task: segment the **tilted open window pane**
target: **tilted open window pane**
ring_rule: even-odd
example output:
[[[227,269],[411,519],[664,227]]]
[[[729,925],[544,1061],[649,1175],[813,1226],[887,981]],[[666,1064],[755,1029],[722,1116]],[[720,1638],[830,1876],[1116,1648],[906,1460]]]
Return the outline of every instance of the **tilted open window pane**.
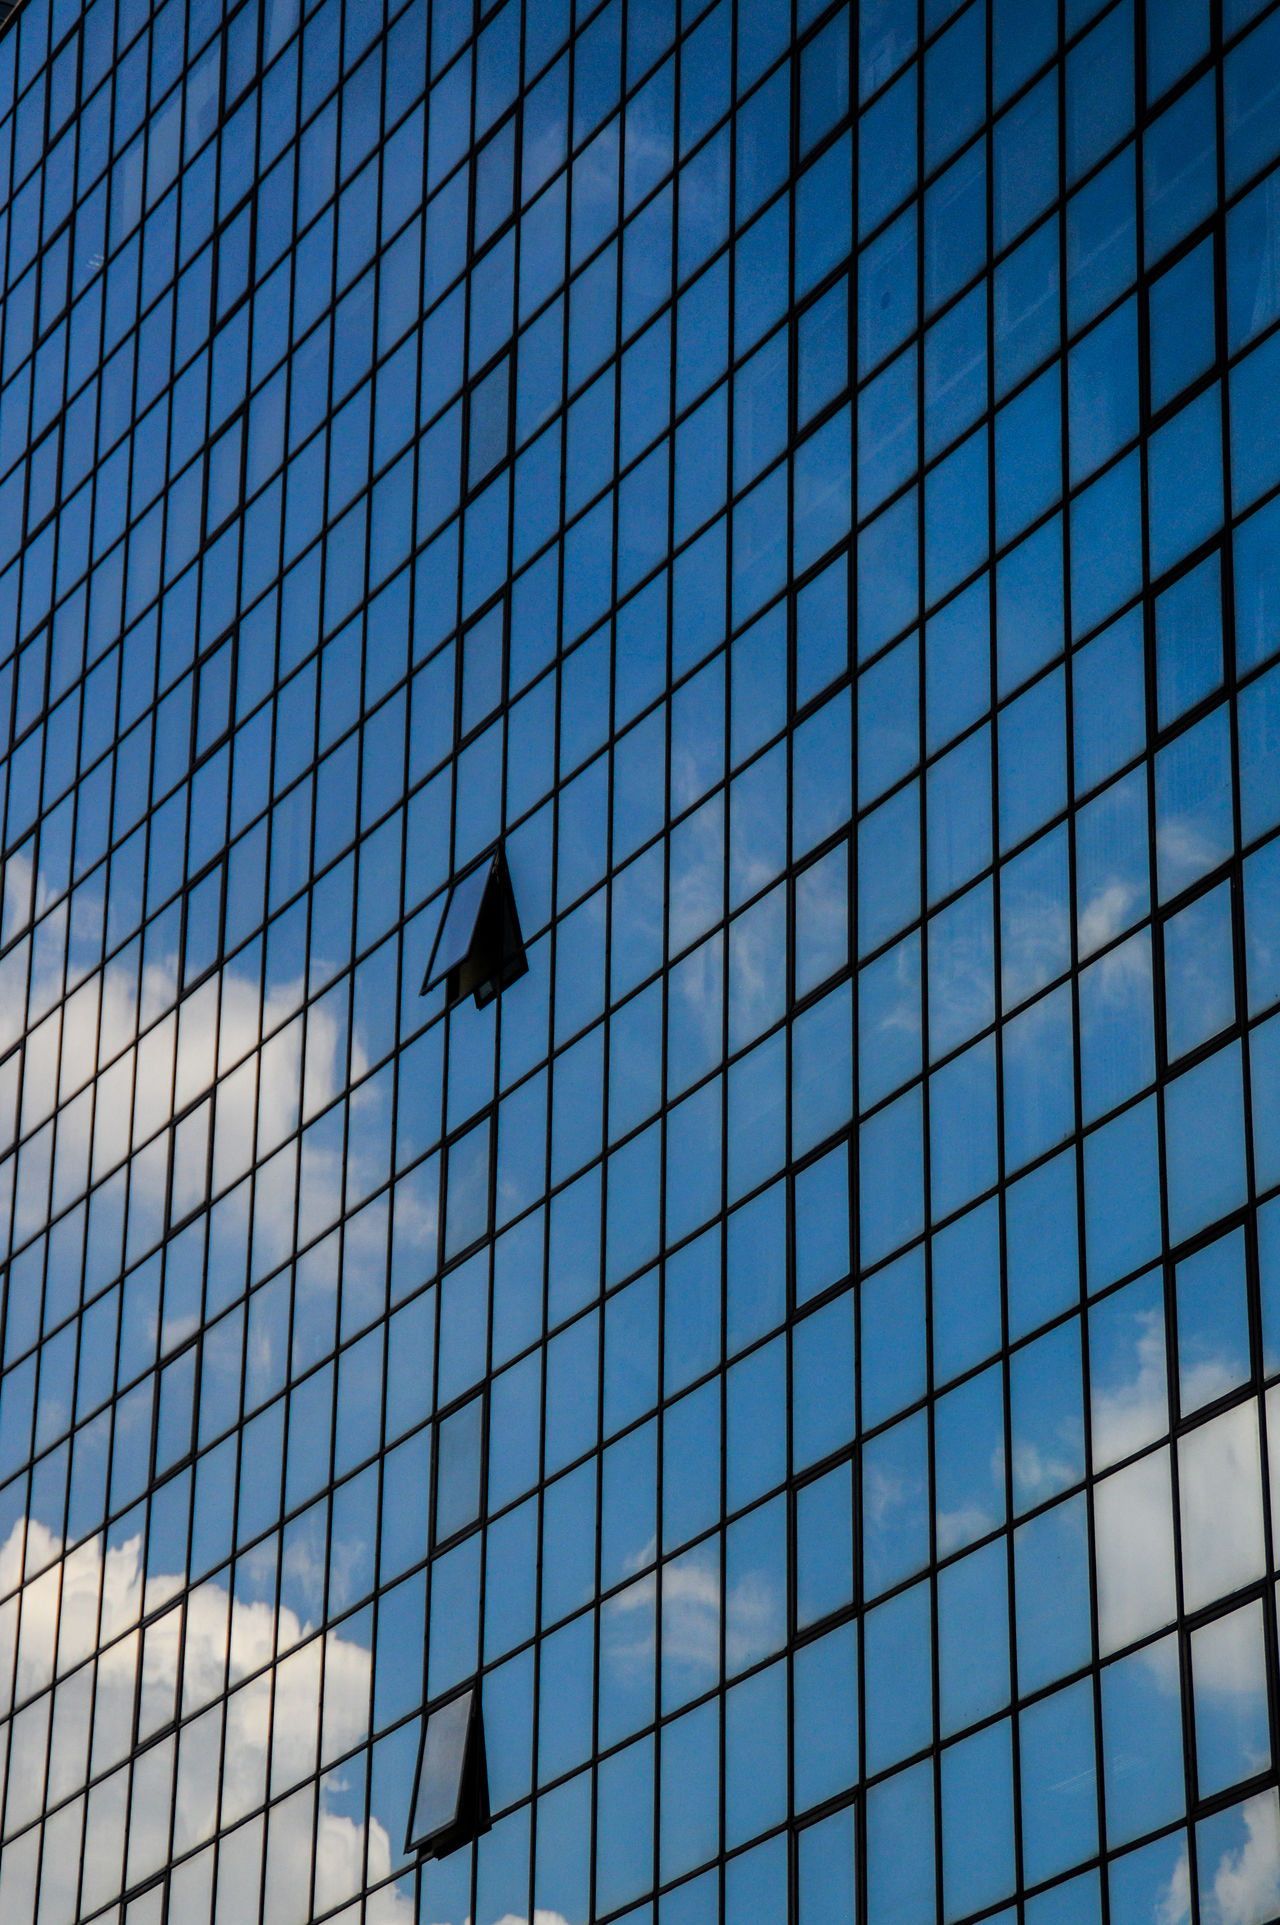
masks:
[[[413,1811],[406,1842],[406,1851],[441,1857],[489,1830],[489,1805],[484,1741],[478,1691],[475,1685],[429,1712],[424,1722]]]
[[[513,891],[503,855],[500,850],[453,884],[422,988],[423,995],[443,981],[449,1006],[471,992],[478,1007],[486,1005],[502,989],[526,973],[527,963]]]

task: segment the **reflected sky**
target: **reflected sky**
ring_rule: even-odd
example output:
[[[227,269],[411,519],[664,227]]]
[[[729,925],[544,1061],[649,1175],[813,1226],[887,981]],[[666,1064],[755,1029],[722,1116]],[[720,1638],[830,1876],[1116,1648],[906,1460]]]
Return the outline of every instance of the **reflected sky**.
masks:
[[[0,1921],[188,1925],[352,1925],[711,1925],[963,1921],[1060,1925],[1267,1925],[1280,1911],[1273,1566],[1280,1511],[1279,1285],[1254,1208],[1280,1180],[1280,670],[1275,663],[1280,514],[1280,10],[1092,0],[681,0],[252,0],[226,8],[28,0],[0,43],[0,857]],[[423,1871],[401,1859],[422,1705],[477,1683],[497,1822],[480,1842]],[[483,1011],[417,993],[452,885],[498,847],[510,865],[530,970]]]
[[[13,1603],[0,1608],[10,1627],[0,1646],[12,1667],[13,1704],[4,1828],[10,1833],[52,1803],[75,1797],[74,1806],[46,1824],[45,1876],[57,1879],[59,1915],[72,1916],[80,1836],[84,1838],[85,1880],[80,1901],[86,1914],[167,1862],[172,1803],[175,1853],[190,1852],[273,1798],[303,1786],[273,1811],[267,1830],[254,1820],[219,1874],[218,1923],[253,1913],[265,1848],[269,1920],[291,1918],[314,1862],[317,1900],[330,1906],[359,1891],[366,1876],[386,1880],[393,1868],[392,1840],[377,1815],[364,1824],[362,1778],[328,1766],[367,1737],[373,1657],[370,1648],[339,1632],[318,1637],[291,1607],[242,1601],[217,1582],[199,1585],[160,1616],[151,1616],[187,1590],[184,1573],[143,1575],[139,1537],[103,1549],[101,1538],[87,1541],[24,1591],[15,1655]],[[15,1526],[0,1551],[0,1590],[11,1591],[25,1556],[44,1562],[59,1555],[58,1541],[35,1519]],[[412,1906],[397,1887],[387,1887],[368,1902],[381,1925],[412,1919]],[[183,1716],[182,1729],[139,1754],[128,1776],[136,1707],[140,1739]],[[90,1775],[97,1781],[87,1800],[80,1794]],[[146,1614],[146,1633],[130,1629]]]

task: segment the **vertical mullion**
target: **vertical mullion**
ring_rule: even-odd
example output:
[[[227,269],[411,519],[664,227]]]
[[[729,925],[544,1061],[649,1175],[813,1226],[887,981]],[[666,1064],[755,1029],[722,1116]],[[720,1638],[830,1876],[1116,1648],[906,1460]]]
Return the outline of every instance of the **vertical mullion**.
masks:
[[[933,1258],[930,1133],[929,908],[928,863],[929,836],[927,703],[929,690],[924,611],[927,557],[926,478],[923,468],[925,411],[924,367],[925,201],[925,51],[926,25],[924,0],[920,0],[916,26],[916,139],[914,201],[916,212],[915,262],[916,310],[912,332],[917,343],[916,388],[917,393],[916,586],[914,616],[916,628],[918,712],[917,721],[919,909],[921,1078],[920,1083],[921,1144],[920,1155],[927,1342],[926,1359],[926,1487],[929,1590],[935,1630],[930,1664],[934,1855],[936,1901],[941,1914],[945,1872],[942,1785],[943,1752],[940,1737],[940,1680],[937,1629],[938,1565],[936,1466],[936,1386],[932,1339],[933,1319]]]
[[[666,414],[669,453],[662,604],[665,629],[660,703],[663,768],[661,774],[662,826],[660,847],[663,879],[659,1061],[660,1110],[656,1125],[659,1157],[657,1334],[658,1342],[657,1421],[657,1479],[655,1495],[654,1744],[655,1783],[653,1856],[655,1889],[660,1867],[661,1750],[664,1710],[665,1623],[664,1606],[670,1563],[664,1538],[668,1396],[666,1311],[669,1274],[667,1247],[667,1176],[669,1141],[669,953],[670,949],[672,685],[675,673],[675,427],[677,380],[677,287],[681,215],[680,188],[682,160],[680,109],[684,45],[676,26],[672,51],[672,148],[670,254],[666,287],[659,307],[669,315]],[[723,1598],[724,1536],[722,1525],[717,1540],[717,1572]],[[717,1635],[718,1682],[723,1689],[723,1626]],[[643,6],[647,0],[627,0],[627,5]],[[640,333],[658,317],[650,313]]]
[[[1268,1419],[1257,1222],[1257,1174],[1246,958],[1243,809],[1239,717],[1239,668],[1236,648],[1231,443],[1231,388],[1226,369],[1229,342],[1228,319],[1225,145],[1226,133],[1221,6],[1215,4],[1209,12],[1218,133],[1216,163],[1217,212],[1212,233],[1214,280],[1215,367],[1221,390],[1223,525],[1221,573],[1223,664],[1230,730],[1234,856],[1229,885],[1236,1023],[1240,1051],[1247,1206],[1245,1226],[1246,1276],[1252,1387],[1258,1414],[1264,1562],[1267,1574],[1276,1571],[1276,1517],[1266,1494],[1271,1491],[1280,1439],[1271,1438]],[[1263,1608],[1268,1719],[1272,1767],[1280,1760],[1280,1652],[1275,1611]],[[1194,1696],[1186,1694],[1194,1716]]]
[[[1089,1303],[1092,1285],[1088,1270],[1084,1116],[1080,1035],[1079,883],[1075,832],[1077,816],[1072,599],[1072,546],[1070,538],[1070,431],[1067,344],[1069,330],[1066,243],[1066,0],[1058,0],[1058,152],[1059,335],[1064,663],[1064,716],[1066,731],[1066,795],[1068,814],[1066,828],[1069,995],[1071,1018],[1075,1180],[1075,1217],[1079,1310],[1083,1470],[1085,1482],[1085,1549],[1089,1620],[1088,1639],[1091,1674],[1097,1840],[1100,1860],[1105,1865],[1107,1841],[1106,1775],[1099,1632],[1099,1591],[1092,1497],[1095,1486],[1092,1414],[1093,1407]],[[1101,1876],[1105,1905],[1108,1884]]]
[[[564,56],[567,67],[566,111],[568,118],[565,167],[565,210],[560,281],[562,305],[559,397],[555,419],[561,445],[554,557],[555,580],[554,627],[548,674],[555,695],[551,751],[551,792],[543,805],[552,811],[553,830],[550,862],[547,942],[548,962],[548,993],[545,1048],[547,1067],[547,1119],[543,1163],[541,1245],[541,1313],[538,1338],[539,1408],[545,1413],[550,1302],[552,1143],[555,1087],[555,995],[559,934],[558,909],[561,715],[559,667],[563,645],[562,620],[565,583],[565,515],[567,495],[567,381],[569,338],[569,278],[572,255],[573,185],[574,163],[572,132],[573,88],[577,43],[570,29]],[[532,1768],[535,1789],[531,1804],[530,1848],[531,1919],[537,1902],[538,1824],[541,1806],[537,1766],[542,1718],[542,1589],[545,1564],[545,1421],[539,1439],[535,1499],[538,1509],[534,1608]],[[594,1812],[594,1773],[589,1765],[588,1809]],[[517,192],[523,217],[523,151]],[[588,1890],[593,1890],[594,1850],[589,1851]]]

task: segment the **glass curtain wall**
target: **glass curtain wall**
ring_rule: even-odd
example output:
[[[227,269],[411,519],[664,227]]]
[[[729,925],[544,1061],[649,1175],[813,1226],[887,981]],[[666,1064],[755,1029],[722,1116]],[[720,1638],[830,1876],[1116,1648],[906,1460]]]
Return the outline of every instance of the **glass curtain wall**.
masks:
[[[0,32],[0,1251],[0,1915],[7,1925],[587,1925],[1263,1925],[1280,1915],[1280,1651],[1280,8],[1248,0],[485,0],[25,0]]]

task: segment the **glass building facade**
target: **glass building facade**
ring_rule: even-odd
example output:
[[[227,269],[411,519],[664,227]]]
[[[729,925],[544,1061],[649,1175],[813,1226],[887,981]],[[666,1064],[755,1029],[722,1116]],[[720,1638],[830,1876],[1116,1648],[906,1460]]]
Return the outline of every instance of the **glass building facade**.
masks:
[[[3,886],[0,913],[0,1916],[6,1925],[587,1925],[960,1925],[1267,1925],[1280,1904],[1280,8],[1253,0],[584,0],[102,0],[0,4],[0,714]]]

